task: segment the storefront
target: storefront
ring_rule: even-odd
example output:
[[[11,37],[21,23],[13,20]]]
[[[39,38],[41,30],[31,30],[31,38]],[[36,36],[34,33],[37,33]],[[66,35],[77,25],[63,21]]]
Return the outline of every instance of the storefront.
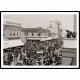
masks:
[[[40,38],[26,38],[26,42],[39,42],[40,40]]]

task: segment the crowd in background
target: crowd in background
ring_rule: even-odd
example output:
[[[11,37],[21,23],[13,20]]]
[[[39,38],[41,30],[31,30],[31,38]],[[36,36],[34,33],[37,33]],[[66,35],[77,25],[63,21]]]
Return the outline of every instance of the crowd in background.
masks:
[[[21,47],[11,48],[10,50],[6,50],[6,48],[3,53],[3,57],[4,63],[3,61],[4,65],[14,65],[12,66],[19,65],[25,65],[29,66],[27,65],[31,66],[32,64],[32,66],[39,65],[37,66],[42,65],[44,65],[42,66],[47,65],[53,65],[51,66],[55,65],[59,65],[63,62],[62,61],[61,46],[57,43],[59,42],[53,41],[45,41],[43,42],[39,41],[35,41],[31,42],[32,41],[27,41],[25,45]]]

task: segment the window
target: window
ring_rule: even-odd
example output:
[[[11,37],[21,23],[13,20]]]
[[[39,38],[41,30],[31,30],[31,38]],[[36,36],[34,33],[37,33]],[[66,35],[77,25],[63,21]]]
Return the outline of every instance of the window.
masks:
[[[13,35],[14,37],[15,35],[15,29]]]
[[[28,33],[26,32],[24,33],[26,37],[27,34],[28,37]]]
[[[17,37],[18,35],[18,30],[17,32]]]
[[[11,36],[12,36],[11,32],[10,35]]]
[[[32,35],[33,37],[33,32]]]
[[[16,30],[15,34],[16,32],[16,36],[18,36],[18,32],[20,31]]]
[[[38,32],[38,36],[41,36],[40,32],[39,34]]]
[[[10,30],[10,36],[12,36],[12,30]]]
[[[15,36],[15,33],[12,35]]]
[[[28,33],[27,31],[27,35],[28,37]]]

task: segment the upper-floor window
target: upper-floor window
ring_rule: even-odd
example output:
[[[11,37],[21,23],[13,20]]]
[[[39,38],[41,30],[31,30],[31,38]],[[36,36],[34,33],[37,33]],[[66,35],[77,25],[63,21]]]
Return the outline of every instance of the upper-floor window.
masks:
[[[17,37],[18,35],[18,30],[17,32]]]
[[[27,35],[28,37],[28,32],[25,32],[25,37]]]
[[[39,34],[38,32],[38,36],[41,36],[40,32]]]
[[[12,36],[12,30],[10,30],[10,36]]]
[[[12,33],[10,33],[10,36],[12,36]]]
[[[13,35],[14,37],[15,35],[15,29]]]
[[[28,37],[28,33],[27,31],[27,35]]]
[[[34,36],[33,32],[32,35],[33,36]]]
[[[51,37],[51,33],[49,33],[49,37]]]

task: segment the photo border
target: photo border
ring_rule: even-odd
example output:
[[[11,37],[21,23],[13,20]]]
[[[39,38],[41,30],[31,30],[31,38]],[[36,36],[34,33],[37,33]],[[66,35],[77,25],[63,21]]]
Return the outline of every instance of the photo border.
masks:
[[[39,68],[36,68],[34,67],[34,68],[31,67],[31,68],[18,68],[19,66],[15,68],[13,67],[13,68],[10,67],[10,68],[4,68],[0,66],[1,69],[79,69],[80,68],[78,63],[78,68],[75,68],[75,67],[74,68],[52,68],[52,67],[48,68],[47,67],[45,68],[42,67],[42,68],[39,67]],[[0,12],[0,15],[2,12],[78,12],[79,15],[79,11],[2,11]],[[2,38],[2,34],[1,34],[1,38]],[[78,40],[78,43],[79,43],[79,40]],[[78,48],[79,48],[79,45],[78,45]],[[77,30],[79,30],[78,28]],[[80,35],[78,34],[78,36]],[[1,58],[0,60],[2,60]],[[78,25],[79,26],[79,24]],[[2,31],[1,32],[2,33]],[[78,19],[79,19],[79,18]],[[79,20],[78,20],[79,21]],[[2,24],[1,24],[2,25]],[[79,31],[78,31],[79,32]],[[1,46],[2,47],[2,46]],[[2,49],[1,50],[2,50]],[[2,51],[1,51],[2,52]],[[78,58],[79,59],[79,58]],[[1,62],[1,61],[0,61]]]

